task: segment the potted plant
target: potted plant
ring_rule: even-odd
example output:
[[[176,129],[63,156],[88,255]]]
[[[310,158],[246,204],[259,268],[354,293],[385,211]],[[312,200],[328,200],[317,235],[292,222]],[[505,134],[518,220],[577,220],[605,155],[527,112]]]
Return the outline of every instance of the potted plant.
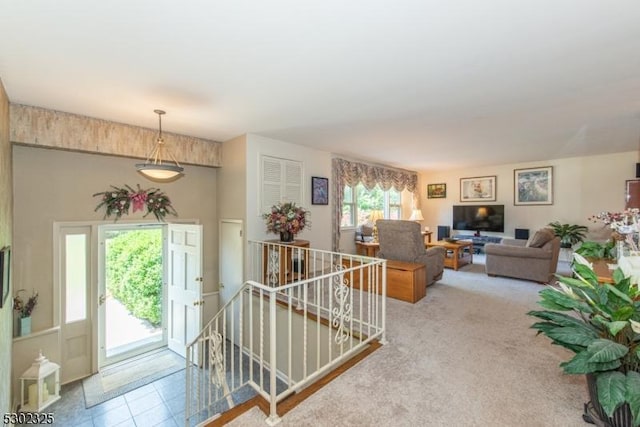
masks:
[[[580,247],[575,250],[575,253],[579,254],[587,258],[601,258],[614,259],[615,257],[612,251],[614,247],[613,241],[609,241],[605,243],[600,243],[592,241],[584,241]]]
[[[561,239],[561,248],[570,248],[577,243],[583,242],[586,237],[586,232],[588,232],[588,227],[574,224],[562,224],[557,221],[548,224],[551,228],[555,235]]]
[[[38,293],[34,291],[31,297],[28,298],[26,302],[21,298],[20,293],[26,291],[23,289],[17,291],[16,295],[13,300],[13,308],[17,314],[20,327],[19,334],[21,336],[27,335],[31,333],[31,315],[38,301]]]
[[[614,285],[598,283],[597,277],[591,266],[575,262],[574,266],[575,278],[558,276],[558,287],[549,286],[540,292],[542,311],[531,311],[527,314],[542,320],[531,326],[548,337],[553,343],[564,347],[576,354],[571,359],[560,364],[566,374],[586,374],[591,402],[585,406],[585,418],[599,418],[605,426],[640,426],[640,292],[618,268],[613,274]]]

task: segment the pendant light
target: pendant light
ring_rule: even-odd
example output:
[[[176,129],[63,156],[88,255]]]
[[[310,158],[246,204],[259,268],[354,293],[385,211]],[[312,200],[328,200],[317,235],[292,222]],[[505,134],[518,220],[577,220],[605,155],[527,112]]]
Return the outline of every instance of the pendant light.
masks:
[[[180,178],[184,169],[170,152],[165,148],[165,144],[162,135],[162,123],[161,118],[166,112],[162,110],[153,110],[159,116],[159,132],[156,144],[144,163],[136,164],[136,170],[151,180],[162,181],[168,181]],[[172,161],[170,162],[163,158],[166,152]]]

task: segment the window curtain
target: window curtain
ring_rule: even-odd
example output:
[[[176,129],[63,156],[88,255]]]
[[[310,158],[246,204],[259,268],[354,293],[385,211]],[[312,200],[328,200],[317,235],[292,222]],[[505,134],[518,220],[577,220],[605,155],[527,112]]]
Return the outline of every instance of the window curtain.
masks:
[[[414,194],[416,192],[418,179],[417,172],[402,170],[350,161],[335,157],[332,161],[332,178],[334,187],[333,196],[333,201],[334,213],[332,221],[333,235],[332,250],[336,252],[340,252],[340,228],[342,213],[342,206],[344,194],[344,186],[347,185],[355,187],[361,181],[367,190],[372,190],[376,185],[380,185],[383,190],[387,191],[392,188],[400,192],[406,189]]]

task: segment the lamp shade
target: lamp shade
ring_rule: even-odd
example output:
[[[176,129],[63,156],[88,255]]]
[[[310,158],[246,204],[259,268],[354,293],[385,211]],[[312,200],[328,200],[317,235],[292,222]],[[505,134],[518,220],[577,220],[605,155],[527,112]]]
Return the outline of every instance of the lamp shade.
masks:
[[[166,181],[179,178],[182,174],[184,169],[180,165],[173,155],[166,150],[164,140],[162,136],[162,116],[166,112],[162,110],[154,110],[159,119],[159,132],[156,144],[144,163],[135,164],[137,171],[149,179],[159,181]],[[170,161],[165,159],[165,156],[171,159]]]
[[[420,221],[424,220],[422,213],[420,209],[413,209],[410,217],[409,220],[414,221]]]
[[[142,174],[152,179],[161,180],[168,180],[173,178],[179,175],[183,172],[183,168],[175,165],[165,164],[141,163],[136,165],[136,169]]]
[[[376,221],[380,219],[384,219],[384,214],[382,210],[372,210],[369,219],[369,221],[375,225]]]

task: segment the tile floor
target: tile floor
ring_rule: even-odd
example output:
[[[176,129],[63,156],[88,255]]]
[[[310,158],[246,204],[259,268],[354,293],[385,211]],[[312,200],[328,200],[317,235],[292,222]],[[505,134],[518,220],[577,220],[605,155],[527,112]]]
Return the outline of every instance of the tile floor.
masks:
[[[175,427],[184,426],[185,394],[185,370],[175,373],[86,410],[82,384],[81,380],[62,387],[60,400],[44,410],[44,412],[54,412],[55,425],[60,426],[89,427],[139,427],[168,426]]]

